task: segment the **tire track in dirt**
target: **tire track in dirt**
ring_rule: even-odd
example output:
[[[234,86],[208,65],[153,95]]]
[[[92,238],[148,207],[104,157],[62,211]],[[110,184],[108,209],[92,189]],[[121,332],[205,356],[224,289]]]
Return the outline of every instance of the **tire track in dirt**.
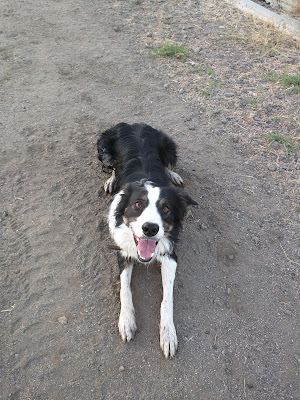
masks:
[[[74,194],[73,180],[90,182],[87,172],[83,177],[78,171],[82,166],[82,160],[73,162],[67,154],[58,154],[50,139],[40,138],[36,135],[31,135],[20,158],[20,168],[26,170],[32,156],[36,174],[30,173],[30,182],[26,176],[22,184],[23,200],[11,207],[12,211],[4,213],[5,221],[4,234],[6,246],[3,250],[6,274],[7,297],[14,293],[14,308],[11,312],[2,313],[2,317],[6,318],[7,330],[10,334],[9,342],[5,344],[10,349],[7,368],[10,372],[7,382],[18,382],[16,386],[9,389],[12,399],[49,398],[50,376],[61,376],[62,382],[65,376],[63,361],[78,358],[78,345],[74,345],[74,340],[82,342],[85,335],[75,335],[73,340],[68,337],[68,331],[72,336],[73,323],[83,333],[85,329],[84,320],[88,304],[84,303],[81,295],[87,285],[90,292],[94,291],[99,279],[97,269],[97,260],[91,260],[91,274],[84,280],[84,272],[80,271],[79,261],[86,261],[80,252],[73,249],[73,244],[83,246],[89,251],[92,246],[80,232],[76,223],[76,214],[84,215],[85,224],[95,223],[89,184],[85,191]],[[59,183],[60,190],[55,190],[49,199],[49,188],[44,184],[50,181]],[[57,394],[64,391],[58,388],[56,398],[72,398],[70,389],[66,389],[69,397]],[[68,325],[60,325],[58,318],[67,315]],[[74,270],[67,270],[73,263],[78,265],[78,272],[74,277]],[[31,381],[25,384],[26,376],[31,376]],[[64,304],[58,304],[58,299],[64,299]],[[60,176],[55,177],[56,171],[60,171]],[[5,174],[9,181],[9,169]],[[79,298],[73,290],[79,290]],[[44,172],[39,173],[42,163]],[[70,291],[69,295],[64,294],[66,290]],[[60,148],[65,147],[59,142]],[[69,212],[64,212],[66,206]]]
[[[106,246],[109,241],[108,227],[106,220],[107,209],[110,199],[104,195],[102,188],[103,184],[102,180],[99,176],[99,164],[96,155],[96,137],[95,132],[89,130],[89,127],[83,126],[78,134],[74,136],[76,143],[77,156],[73,162],[77,172],[74,177],[75,182],[84,182],[79,192],[76,201],[76,205],[73,209],[74,215],[79,214],[84,221],[84,229],[75,229],[75,242],[81,245],[82,251],[80,255],[80,271],[82,278],[83,289],[88,302],[87,306],[99,310],[99,323],[100,325],[102,315],[107,314],[106,308],[111,302],[110,296],[112,284],[114,281],[117,271],[112,268],[108,268],[110,255],[106,250]],[[94,185],[96,181],[99,185]],[[85,152],[81,151],[86,148]]]

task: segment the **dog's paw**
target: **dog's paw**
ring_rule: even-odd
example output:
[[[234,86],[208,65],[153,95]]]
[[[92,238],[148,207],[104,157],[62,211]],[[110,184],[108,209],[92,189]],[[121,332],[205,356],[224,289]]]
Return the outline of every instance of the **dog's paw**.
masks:
[[[113,186],[115,179],[114,175],[113,177],[112,175],[104,184],[104,189],[105,193],[111,194],[113,190]]]
[[[133,339],[135,333],[137,328],[136,326],[134,313],[133,309],[132,311],[127,310],[125,311],[121,311],[119,319],[119,323],[118,325],[120,334],[123,341],[129,341]]]
[[[167,169],[167,171],[170,181],[174,184],[178,186],[180,186],[184,184],[183,180],[180,175],[173,171],[169,169]]]
[[[168,322],[170,323],[161,323],[160,330],[160,346],[166,358],[174,356],[176,352],[178,343],[177,341],[177,337],[175,327],[173,322]]]

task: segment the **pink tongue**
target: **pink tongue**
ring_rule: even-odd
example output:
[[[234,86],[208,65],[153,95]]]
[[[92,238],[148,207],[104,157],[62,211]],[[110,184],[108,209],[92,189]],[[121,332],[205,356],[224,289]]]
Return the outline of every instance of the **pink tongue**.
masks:
[[[151,258],[153,254],[155,251],[156,245],[156,241],[147,239],[140,239],[139,244],[138,242],[137,248],[139,252],[140,257],[141,257],[146,260]]]

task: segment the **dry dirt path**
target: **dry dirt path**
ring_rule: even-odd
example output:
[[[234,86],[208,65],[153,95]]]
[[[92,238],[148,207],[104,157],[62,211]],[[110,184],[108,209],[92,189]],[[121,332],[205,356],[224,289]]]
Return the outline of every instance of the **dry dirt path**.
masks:
[[[299,64],[299,55],[290,44],[272,47],[272,59],[260,37],[254,49],[240,36],[239,25],[248,33],[252,30],[250,23],[234,10],[221,4],[166,0],[141,2],[80,0],[15,1],[1,0],[0,50],[1,208],[1,255],[0,334],[1,340],[0,399],[8,400],[191,399],[217,400],[240,399],[298,399],[300,391],[299,309],[299,232],[298,157],[294,149],[289,156],[278,143],[271,152],[266,147],[261,131],[277,129],[296,137],[299,132],[298,95],[293,95],[276,82],[262,78],[263,73],[294,72]],[[122,344],[117,331],[117,317],[119,309],[117,255],[105,247],[110,242],[105,217],[109,201],[102,191],[104,178],[96,157],[96,133],[120,121],[148,123],[167,132],[178,142],[180,157],[178,170],[185,180],[187,191],[201,204],[187,216],[178,250],[179,264],[175,290],[175,319],[180,349],[175,359],[165,361],[159,348],[158,333],[161,288],[159,267],[137,267],[134,272],[133,289],[139,331],[131,344]],[[188,63],[154,60],[148,50],[166,39],[179,41],[195,49]]]

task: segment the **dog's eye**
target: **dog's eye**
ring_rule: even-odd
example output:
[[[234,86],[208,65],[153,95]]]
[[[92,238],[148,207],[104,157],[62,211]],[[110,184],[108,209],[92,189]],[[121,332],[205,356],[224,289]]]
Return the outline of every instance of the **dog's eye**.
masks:
[[[167,213],[169,211],[169,207],[168,206],[164,206],[162,210],[164,212],[162,213]]]
[[[137,209],[141,209],[142,207],[142,203],[138,201],[135,203],[135,208]]]

